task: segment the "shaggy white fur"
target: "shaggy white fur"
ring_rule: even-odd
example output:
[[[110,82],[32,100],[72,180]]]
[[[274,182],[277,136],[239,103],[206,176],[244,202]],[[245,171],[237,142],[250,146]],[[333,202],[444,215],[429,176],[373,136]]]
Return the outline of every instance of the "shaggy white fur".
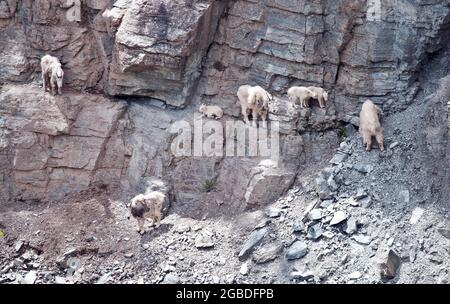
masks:
[[[313,91],[306,87],[294,86],[295,87],[291,87],[288,91],[287,94],[291,102],[292,102],[292,106],[295,108],[297,107],[296,104],[297,100],[300,99],[300,103],[301,107],[307,107],[307,103],[310,98],[317,98],[317,94]]]
[[[253,119],[253,126],[257,128],[257,122],[258,118],[262,118],[262,124],[263,128],[267,128],[267,119],[269,106],[269,102],[273,99],[271,94],[259,86],[242,85],[244,86],[239,87],[237,94],[241,105],[242,114],[244,118],[244,122],[247,124],[250,124],[249,120],[249,116],[252,115]]]
[[[384,147],[382,131],[381,125],[379,120],[379,116],[382,112],[380,108],[374,104],[371,100],[366,100],[363,105],[360,114],[360,122],[359,131],[363,139],[363,143],[367,151],[371,151],[372,136],[375,136],[381,151],[384,151]]]
[[[63,72],[60,61],[57,58],[50,55],[44,55],[41,60],[41,65],[43,85],[44,90],[47,91],[49,88],[53,94],[62,94],[62,89],[64,72]]]

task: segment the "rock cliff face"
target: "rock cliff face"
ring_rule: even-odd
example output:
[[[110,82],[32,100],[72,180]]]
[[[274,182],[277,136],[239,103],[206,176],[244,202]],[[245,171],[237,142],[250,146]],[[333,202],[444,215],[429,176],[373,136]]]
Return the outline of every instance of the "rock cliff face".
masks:
[[[226,1],[142,1],[131,1],[124,14],[121,24],[116,33],[108,84],[112,95],[129,95],[148,96],[162,100],[171,105],[178,106],[184,106],[190,102],[195,89],[197,81],[201,73],[202,60],[214,38],[218,21],[226,5]]]
[[[0,171],[1,195],[7,199],[58,199],[64,194],[83,190],[95,185],[119,185],[130,194],[137,191],[143,177],[152,176],[161,178],[173,184],[178,200],[188,203],[198,202],[239,206],[269,203],[289,187],[300,170],[312,163],[322,162],[339,143],[335,129],[341,121],[358,124],[357,115],[360,103],[369,97],[382,106],[386,113],[406,108],[417,92],[420,71],[430,58],[448,44],[450,17],[450,1],[363,1],[359,0],[311,1],[270,0],[260,1],[165,0],[155,1],[131,0],[108,1],[0,0],[0,81],[2,85],[0,97]],[[261,85],[273,93],[275,100],[271,106],[269,119],[280,123],[281,161],[275,168],[262,157],[251,158],[229,157],[192,158],[174,157],[170,151],[172,123],[182,120],[193,123],[193,113],[201,102],[219,105],[226,111],[224,121],[238,119],[240,110],[235,92],[241,84]],[[295,111],[290,108],[285,92],[290,85],[315,85],[324,87],[332,93],[326,109],[313,108]],[[59,57],[65,71],[65,94],[54,98],[41,90],[39,60],[46,52]],[[203,193],[207,181],[216,181],[215,191]]]
[[[237,115],[234,93],[239,85],[249,82],[264,86],[283,96],[290,85],[314,85],[323,86],[332,92],[333,105],[328,108],[329,113],[337,111],[339,119],[349,121],[356,114],[359,104],[369,97],[383,105],[385,109],[404,108],[414,95],[416,75],[429,54],[439,50],[448,38],[449,13],[447,1],[323,1],[236,1],[221,20],[219,30],[208,57],[199,92],[207,100],[225,105],[231,114]]]
[[[126,104],[122,102],[113,103],[99,95],[65,93],[62,97],[52,97],[40,88],[28,86],[4,86],[0,95],[0,112],[2,116],[2,157],[0,165],[2,169],[2,189],[9,197],[25,200],[40,200],[48,198],[58,198],[65,194],[85,189],[98,181],[109,182],[119,182],[126,168],[127,154],[121,134],[126,127],[118,121],[126,109]]]

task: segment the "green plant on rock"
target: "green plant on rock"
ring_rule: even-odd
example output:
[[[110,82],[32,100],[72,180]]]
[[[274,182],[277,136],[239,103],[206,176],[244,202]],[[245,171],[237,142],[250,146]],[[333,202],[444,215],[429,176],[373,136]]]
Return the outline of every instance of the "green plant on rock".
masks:
[[[203,185],[203,191],[208,193],[209,192],[213,191],[215,189],[217,180],[215,179],[217,178],[211,178],[213,179],[209,179],[205,180],[204,184]]]
[[[339,144],[340,144],[345,141],[346,136],[345,135],[345,131],[344,127],[340,127],[338,133],[338,140]]]

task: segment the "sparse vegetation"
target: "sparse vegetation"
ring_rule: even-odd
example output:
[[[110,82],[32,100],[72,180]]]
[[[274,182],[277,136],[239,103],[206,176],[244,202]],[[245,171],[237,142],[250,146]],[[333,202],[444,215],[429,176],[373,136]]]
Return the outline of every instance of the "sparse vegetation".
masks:
[[[205,181],[203,185],[203,191],[208,193],[214,190],[216,186],[216,182],[217,182],[216,178],[211,178],[213,179],[209,179],[205,180]]]
[[[344,127],[340,127],[338,131],[338,140],[339,144],[340,144],[345,141],[346,136],[345,135],[345,131]]]

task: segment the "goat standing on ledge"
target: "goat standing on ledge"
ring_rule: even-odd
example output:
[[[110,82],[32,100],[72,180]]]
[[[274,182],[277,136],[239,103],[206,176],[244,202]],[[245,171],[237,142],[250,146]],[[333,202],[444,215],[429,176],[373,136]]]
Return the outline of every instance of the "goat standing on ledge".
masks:
[[[41,66],[43,83],[43,87],[46,92],[49,88],[51,90],[52,94],[56,95],[57,94],[62,94],[62,86],[64,73],[61,67],[61,63],[57,58],[50,55],[45,55],[41,60]]]

